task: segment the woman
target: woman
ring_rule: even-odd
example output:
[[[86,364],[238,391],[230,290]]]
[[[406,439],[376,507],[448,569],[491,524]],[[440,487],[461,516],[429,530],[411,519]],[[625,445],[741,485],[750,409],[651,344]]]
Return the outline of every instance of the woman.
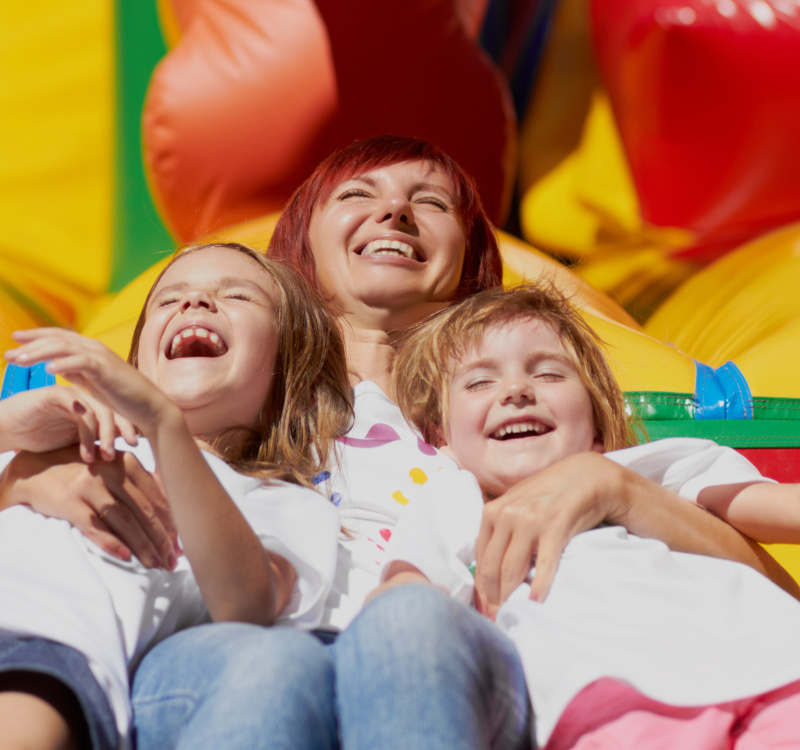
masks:
[[[356,396],[356,425],[342,442],[340,461],[322,481],[342,514],[339,574],[329,602],[325,641],[333,641],[332,631],[345,629],[330,647],[303,633],[225,625],[201,627],[168,639],[150,653],[136,672],[133,693],[140,750],[173,747],[336,747],[337,722],[344,747],[525,747],[528,735],[524,682],[514,651],[490,623],[426,587],[399,586],[370,602],[356,618],[367,595],[377,586],[375,559],[398,514],[428,472],[454,468],[405,426],[392,400],[389,382],[395,333],[454,300],[500,282],[500,254],[471,179],[438,148],[413,139],[385,136],[356,143],[327,159],[291,199],[274,234],[270,252],[289,261],[324,292],[342,321]],[[521,580],[536,549],[543,581],[571,535],[613,514],[604,508],[602,493],[574,496],[567,476],[560,491],[537,497],[534,481],[493,502],[481,534],[477,583],[490,607]],[[742,560],[759,567],[758,554],[731,528],[653,485],[636,514],[619,521],[638,534],[663,537],[671,546]],[[39,509],[58,487],[63,496],[63,472],[82,479],[86,471],[72,462],[38,473],[40,457],[24,457],[5,481],[4,503],[25,501]],[[93,484],[88,501],[60,506],[57,513],[88,529],[98,525],[96,507],[113,507],[103,517],[118,522],[131,496],[156,495],[136,466],[124,475],[118,470],[108,481],[120,503],[103,506]],[[169,529],[143,521],[131,535],[146,554],[170,555]],[[141,542],[148,533],[159,545]]]

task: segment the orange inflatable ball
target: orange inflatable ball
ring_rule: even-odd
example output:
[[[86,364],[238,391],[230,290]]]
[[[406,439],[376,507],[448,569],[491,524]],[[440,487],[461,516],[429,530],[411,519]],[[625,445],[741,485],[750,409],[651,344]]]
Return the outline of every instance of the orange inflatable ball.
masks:
[[[169,228],[183,242],[281,208],[295,187],[333,150],[362,137],[385,133],[415,136],[438,144],[475,177],[493,220],[502,224],[509,204],[514,160],[514,121],[508,91],[496,70],[468,35],[459,13],[474,27],[475,19],[464,10],[477,4],[444,0],[290,0],[274,4],[247,0],[161,0],[177,43],[154,71],[143,114],[145,160],[156,201]]]

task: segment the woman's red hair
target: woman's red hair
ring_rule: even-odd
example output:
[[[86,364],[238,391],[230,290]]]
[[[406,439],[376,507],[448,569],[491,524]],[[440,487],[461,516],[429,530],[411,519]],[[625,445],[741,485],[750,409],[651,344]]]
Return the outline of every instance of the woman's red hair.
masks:
[[[269,245],[268,254],[288,263],[320,291],[313,257],[309,243],[309,228],[313,212],[330,194],[336,186],[347,180],[375,169],[403,162],[422,161],[438,165],[453,184],[457,212],[465,231],[465,256],[461,280],[453,300],[458,300],[478,291],[500,285],[502,278],[502,262],[493,228],[484,210],[474,181],[460,166],[437,146],[415,138],[384,135],[360,140],[335,152],[321,163],[314,172],[294,193],[283,210]]]

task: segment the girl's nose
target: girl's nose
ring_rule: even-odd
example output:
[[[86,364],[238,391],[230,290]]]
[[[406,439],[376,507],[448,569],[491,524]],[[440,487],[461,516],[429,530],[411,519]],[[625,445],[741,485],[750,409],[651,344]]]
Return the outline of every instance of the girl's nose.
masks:
[[[530,378],[524,377],[508,379],[504,384],[501,398],[502,404],[529,403],[536,403],[535,389],[533,383]]]
[[[216,311],[216,306],[212,296],[206,292],[201,290],[193,290],[186,292],[181,303],[181,309],[185,311],[191,309],[204,308],[214,312]]]
[[[414,226],[414,221],[413,208],[411,203],[405,195],[399,193],[386,196],[377,209],[377,219],[379,223],[385,223],[391,226]]]

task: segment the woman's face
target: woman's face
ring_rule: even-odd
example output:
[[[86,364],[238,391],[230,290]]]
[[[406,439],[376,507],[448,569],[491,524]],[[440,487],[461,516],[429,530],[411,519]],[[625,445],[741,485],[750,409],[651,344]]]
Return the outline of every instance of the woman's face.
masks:
[[[319,282],[324,292],[337,303],[345,315],[387,315],[393,325],[406,325],[421,319],[451,300],[459,285],[465,253],[465,233],[456,209],[453,187],[449,179],[437,165],[422,161],[396,163],[358,175],[337,185],[328,197],[314,211],[309,228],[309,239]]]

